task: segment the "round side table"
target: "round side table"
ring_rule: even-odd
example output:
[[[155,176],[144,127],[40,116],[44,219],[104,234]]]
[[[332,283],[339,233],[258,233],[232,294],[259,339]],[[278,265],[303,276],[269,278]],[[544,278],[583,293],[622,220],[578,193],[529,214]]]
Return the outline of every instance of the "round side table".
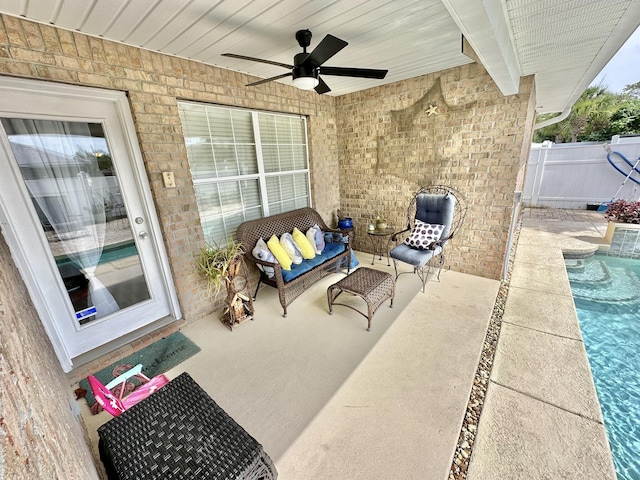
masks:
[[[391,237],[395,231],[392,227],[388,227],[383,230],[374,229],[376,230],[367,230],[368,235],[371,240],[373,247],[372,265],[374,264],[376,255],[382,261],[383,252],[386,252],[387,261],[387,265],[390,266],[389,255],[389,244]]]

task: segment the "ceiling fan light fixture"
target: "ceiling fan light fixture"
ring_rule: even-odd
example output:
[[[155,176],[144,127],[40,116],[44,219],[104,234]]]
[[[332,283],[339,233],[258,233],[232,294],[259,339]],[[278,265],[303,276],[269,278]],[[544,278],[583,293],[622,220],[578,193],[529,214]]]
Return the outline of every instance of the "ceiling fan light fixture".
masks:
[[[301,30],[296,33],[296,39],[303,51],[294,55],[293,65],[242,55],[230,53],[223,53],[222,56],[258,62],[286,68],[290,72],[248,83],[247,86],[254,86],[291,76],[293,86],[303,90],[314,90],[320,95],[331,91],[328,85],[320,78],[320,74],[348,77],[384,79],[388,70],[357,68],[334,67],[322,66],[327,61],[348,45],[348,42],[328,34],[323,39],[309,54],[306,49],[310,44],[312,36],[310,30]]]
[[[305,53],[295,55],[294,60],[294,67],[292,73],[293,81],[292,79],[292,84],[296,87],[303,90],[313,90],[319,83],[319,68],[315,65],[306,65],[304,62],[309,55]]]
[[[312,77],[298,77],[293,79],[292,83],[296,87],[303,90],[311,90],[315,88],[319,83],[318,78]]]

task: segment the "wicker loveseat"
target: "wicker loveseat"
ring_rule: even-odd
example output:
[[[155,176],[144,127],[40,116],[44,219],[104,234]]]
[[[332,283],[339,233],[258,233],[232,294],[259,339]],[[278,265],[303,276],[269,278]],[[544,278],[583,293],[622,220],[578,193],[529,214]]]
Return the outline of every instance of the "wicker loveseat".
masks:
[[[263,218],[242,223],[236,231],[236,237],[244,246],[247,253],[245,257],[246,261],[262,267],[274,267],[274,274],[271,279],[259,266],[260,278],[254,296],[256,296],[261,282],[278,289],[280,302],[283,308],[283,316],[287,316],[287,306],[308,288],[323,277],[342,268],[349,269],[352,241],[350,236],[346,242],[337,240],[333,243],[327,243],[321,255],[309,260],[304,260],[301,264],[292,266],[291,271],[284,271],[279,264],[267,262],[254,257],[251,253],[258,240],[262,238],[266,241],[273,235],[279,237],[285,233],[291,233],[296,226],[302,233],[317,224],[323,232],[342,233],[338,230],[329,228],[318,213],[313,209],[307,207]]]

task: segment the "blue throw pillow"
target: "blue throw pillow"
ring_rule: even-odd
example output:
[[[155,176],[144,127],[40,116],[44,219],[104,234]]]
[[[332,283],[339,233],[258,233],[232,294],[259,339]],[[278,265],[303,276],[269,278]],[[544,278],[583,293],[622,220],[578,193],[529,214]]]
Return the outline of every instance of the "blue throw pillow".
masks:
[[[252,251],[252,255],[256,258],[265,261],[273,263],[278,263],[274,255],[272,254],[263,238],[260,238],[256,243],[255,247]],[[274,267],[265,266],[258,264],[257,266],[266,273],[269,278],[274,278]]]
[[[359,265],[359,261],[357,259],[353,250],[352,249],[351,254],[350,263],[349,268],[352,269]]]

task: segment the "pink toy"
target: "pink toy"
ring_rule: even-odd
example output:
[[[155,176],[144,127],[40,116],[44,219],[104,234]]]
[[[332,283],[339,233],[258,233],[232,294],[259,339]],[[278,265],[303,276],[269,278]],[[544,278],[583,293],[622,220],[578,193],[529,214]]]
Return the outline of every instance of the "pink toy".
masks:
[[[163,386],[167,384],[169,380],[164,374],[158,375],[150,379],[145,375],[141,373],[142,365],[138,364],[133,368],[114,379],[105,386],[95,377],[91,375],[87,378],[97,402],[108,412],[114,416],[118,416],[123,412],[140,401],[146,398]],[[147,381],[128,396],[122,398],[125,388],[126,380],[133,376],[137,376]],[[117,396],[113,393],[116,386],[120,386]]]

